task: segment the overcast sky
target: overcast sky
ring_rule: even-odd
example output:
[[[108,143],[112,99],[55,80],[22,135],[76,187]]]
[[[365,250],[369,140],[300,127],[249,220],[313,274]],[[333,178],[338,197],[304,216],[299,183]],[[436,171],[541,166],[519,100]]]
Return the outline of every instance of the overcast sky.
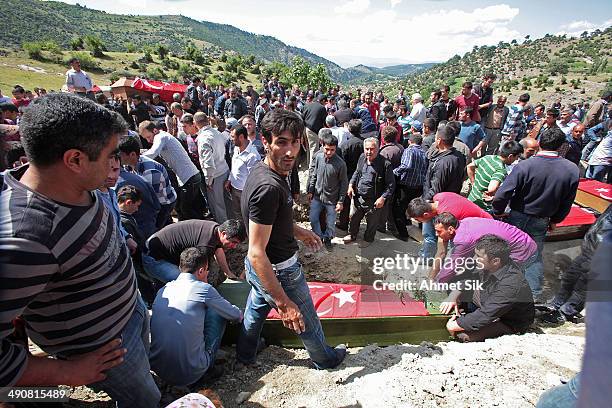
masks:
[[[535,39],[546,34],[567,33],[577,35],[586,30],[602,29],[612,25],[612,2],[604,0],[583,2],[572,0],[543,1],[537,0],[517,0],[505,2],[482,0],[336,0],[310,0],[304,1],[282,0],[64,0],[72,4],[78,3],[91,8],[119,14],[147,14],[151,15],[180,14],[196,19],[232,25],[249,32],[274,36],[289,45],[300,47],[333,61],[344,67],[362,64],[380,67],[390,65],[406,63],[439,62],[472,49],[474,45],[493,45],[501,41],[522,40],[526,34]]]

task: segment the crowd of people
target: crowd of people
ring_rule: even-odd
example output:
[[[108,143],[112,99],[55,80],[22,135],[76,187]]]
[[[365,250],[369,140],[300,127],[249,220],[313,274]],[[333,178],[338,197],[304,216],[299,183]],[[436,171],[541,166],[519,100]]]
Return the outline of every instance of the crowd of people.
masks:
[[[107,392],[122,407],[156,407],[161,395],[150,371],[169,384],[195,386],[222,376],[222,366],[214,364],[226,323],[240,324],[236,361],[244,367],[254,364],[262,345],[261,330],[269,311],[276,308],[284,325],[301,337],[315,369],[335,368],[345,359],[346,347],[327,343],[298,258],[298,239],[314,251],[358,241],[361,248],[369,247],[379,233],[390,233],[407,242],[413,221],[421,225],[423,242],[419,256],[428,263],[430,279],[450,283],[479,278],[484,284],[479,291],[451,291],[439,310],[452,315],[446,328],[458,341],[478,341],[506,334],[526,332],[539,304],[554,321],[579,321],[584,306],[590,260],[612,223],[608,210],[588,232],[579,258],[564,279],[561,292],[550,301],[542,297],[544,237],[569,214],[581,175],[609,183],[612,164],[612,93],[608,92],[592,104],[530,105],[530,94],[522,94],[511,107],[504,96],[493,97],[494,75],[486,75],[480,84],[466,82],[453,100],[448,85],[431,93],[428,105],[422,95],[386,97],[380,92],[344,92],[338,85],[327,91],[286,88],[275,79],[262,81],[262,91],[237,86],[212,88],[193,77],[184,95],[176,94],[170,104],[153,94],[149,101],[138,95],[128,98],[91,92],[92,82],[73,59],[67,77],[68,92],[30,95],[16,85],[11,99],[0,95],[3,177],[0,230],[3,263],[0,310],[0,385],[84,385]],[[224,299],[215,288],[227,278],[246,279],[252,288],[244,311]],[[301,192],[309,202],[310,231],[294,222],[293,207]],[[242,270],[231,270],[225,255],[246,240],[249,249]],[[24,326],[30,339],[56,359],[29,355]],[[464,269],[465,259],[474,259],[479,267]],[[307,182],[300,182],[299,171],[308,172]],[[363,240],[357,239],[365,217]]]

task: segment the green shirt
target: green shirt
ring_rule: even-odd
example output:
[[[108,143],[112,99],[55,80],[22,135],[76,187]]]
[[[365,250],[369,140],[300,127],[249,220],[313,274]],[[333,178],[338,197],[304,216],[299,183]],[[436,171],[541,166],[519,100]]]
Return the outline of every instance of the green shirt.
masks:
[[[500,156],[496,155],[488,155],[474,161],[476,168],[474,183],[470,192],[468,199],[476,204],[480,207],[485,210],[491,209],[491,203],[483,200],[483,193],[488,190],[489,183],[493,180],[499,181],[501,184],[507,175],[507,170]]]

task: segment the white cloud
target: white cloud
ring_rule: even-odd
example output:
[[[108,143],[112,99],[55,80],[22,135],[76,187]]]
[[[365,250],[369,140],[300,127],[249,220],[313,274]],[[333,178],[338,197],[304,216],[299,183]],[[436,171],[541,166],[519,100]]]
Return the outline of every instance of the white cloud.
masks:
[[[390,0],[391,7],[394,8],[394,7],[402,2],[402,0]]]
[[[577,37],[585,31],[591,32],[597,29],[603,30],[612,25],[612,18],[599,24],[594,23],[584,20],[580,20],[571,22],[560,27],[560,31],[555,34],[559,35],[565,35]]]
[[[337,62],[343,66],[357,65],[353,62],[383,66],[398,63],[411,63],[444,61],[456,54],[462,54],[472,49],[474,45],[493,45],[499,42],[523,38],[523,34],[511,28],[510,23],[519,15],[519,9],[503,3],[469,10],[451,9],[453,2],[445,3],[446,9],[432,2],[429,11],[417,14],[406,7],[391,7],[400,4],[400,0],[392,0],[381,7],[373,7],[370,0],[344,0],[338,5],[332,8],[326,0],[310,0],[306,2],[275,2],[277,10],[274,14],[265,12],[254,2],[243,0],[227,0],[223,2],[207,2],[205,10],[201,6],[201,0],[168,1],[164,0],[118,0],[111,2],[104,0],[63,0],[67,2],[85,4],[89,7],[106,10],[110,12],[132,14],[181,14],[195,19],[233,25],[249,32],[274,36],[289,45],[296,46]],[[228,12],[230,8],[241,9],[239,13]]]
[[[342,14],[340,15],[360,14],[364,12],[369,8],[370,4],[370,0],[352,0],[339,5],[334,8],[335,13]]]

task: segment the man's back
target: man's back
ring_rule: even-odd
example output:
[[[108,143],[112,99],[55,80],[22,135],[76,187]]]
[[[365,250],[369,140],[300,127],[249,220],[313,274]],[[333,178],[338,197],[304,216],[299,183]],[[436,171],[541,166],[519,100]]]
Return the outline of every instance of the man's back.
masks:
[[[306,105],[303,110],[302,114],[306,127],[312,131],[316,133],[325,126],[325,119],[327,115],[327,112],[325,108],[321,103],[317,102],[313,102]]]
[[[154,136],[153,147],[141,155],[154,159],[160,155],[168,165],[176,174],[180,187],[184,184],[194,175],[198,173],[198,170],[192,162],[188,154],[178,140],[167,132],[161,131]]]
[[[342,157],[346,164],[347,168],[347,174],[349,179],[355,171],[359,158],[363,152],[363,139],[357,136],[351,135],[350,139],[340,148]]]
[[[452,148],[441,152],[438,152],[431,157],[424,187],[423,194],[423,198],[427,200],[431,200],[435,194],[442,192],[447,192],[460,193],[463,183],[465,173],[466,163],[465,157],[454,148]]]
[[[540,153],[530,159],[519,162],[498,190],[492,203],[494,209],[499,213],[503,212],[505,208],[505,201],[510,200],[510,208],[525,214],[540,217],[551,217],[550,222],[557,223],[563,220],[569,212],[577,191],[579,176],[579,170],[574,164],[567,160],[557,156],[545,156]]]
[[[0,247],[2,251],[0,298],[7,300],[0,307],[2,350],[0,357],[0,366],[6,368],[0,374],[0,384],[5,385],[14,381],[25,364],[27,349],[10,343],[5,339],[12,331],[11,319],[22,314],[28,325],[28,337],[45,351],[52,354],[73,351],[85,352],[95,349],[116,337],[132,316],[137,296],[134,271],[126,246],[122,245],[119,230],[113,216],[95,194],[91,194],[92,204],[87,206],[66,206],[28,189],[18,181],[29,166],[23,166],[19,169],[5,174],[5,188],[0,195]]]

